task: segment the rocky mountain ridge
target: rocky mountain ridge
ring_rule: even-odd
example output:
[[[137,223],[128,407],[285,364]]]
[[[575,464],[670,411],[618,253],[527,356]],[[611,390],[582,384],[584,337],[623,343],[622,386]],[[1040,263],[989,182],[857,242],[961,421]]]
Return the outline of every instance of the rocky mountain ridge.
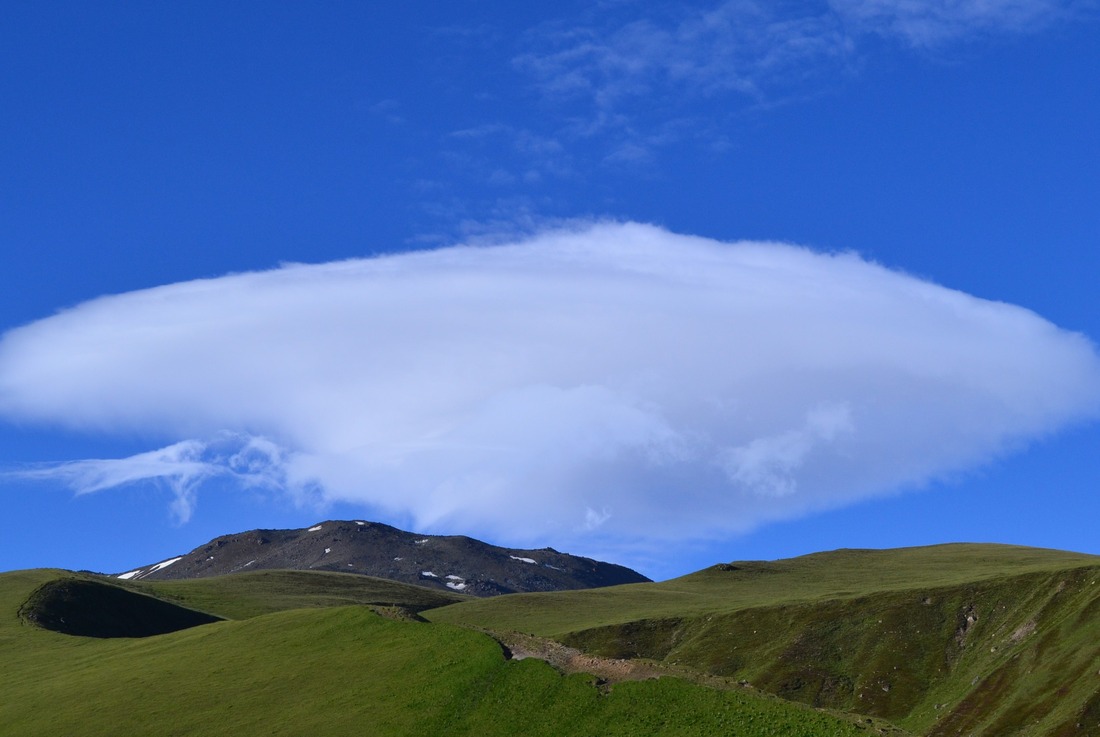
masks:
[[[385,524],[358,520],[344,521],[328,520],[308,528],[289,530],[259,529],[218,537],[184,555],[131,570],[115,577],[130,580],[167,580],[199,578],[253,570],[278,569],[333,571],[366,575],[483,597],[509,593],[591,588],[649,581],[646,577],[626,567],[562,553],[550,548],[535,550],[502,548],[465,536],[435,536],[407,532]]]

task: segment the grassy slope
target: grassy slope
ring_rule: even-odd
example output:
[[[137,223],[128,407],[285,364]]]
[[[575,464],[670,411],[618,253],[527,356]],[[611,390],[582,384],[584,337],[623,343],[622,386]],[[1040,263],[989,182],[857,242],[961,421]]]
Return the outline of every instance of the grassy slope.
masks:
[[[753,561],[732,563],[733,571],[719,565],[667,582],[564,592],[526,594],[470,601],[431,612],[432,621],[472,624],[496,629],[523,631],[546,636],[560,636],[594,627],[658,618],[693,617],[757,607],[865,596],[882,593],[963,584],[1031,572],[1056,571],[1078,566],[1100,565],[1100,557],[1059,551],[999,545],[955,544],[890,550],[842,550],[771,562]]]
[[[464,603],[429,612],[430,620],[550,635],[587,651],[610,657],[645,657],[748,680],[760,688],[807,703],[879,715],[917,732],[933,734],[1100,735],[1100,557],[1005,546],[951,545],[886,551],[838,551],[771,563],[738,563],[726,571],[718,566],[671,582],[543,596],[527,595]]]
[[[562,676],[539,660],[505,661],[499,645],[487,636],[458,627],[386,620],[361,606],[294,609],[258,615],[265,594],[254,592],[244,610],[249,619],[220,622],[156,637],[107,640],[69,636],[25,625],[18,617],[19,607],[43,584],[67,573],[54,571],[25,571],[0,575],[0,718],[0,733],[16,735],[234,735],[368,734],[537,735],[785,735],[813,737],[864,734],[862,728],[819,712],[737,691],[715,691],[672,679],[620,684],[605,694],[587,676]],[[226,602],[254,582],[271,588],[281,602],[287,603],[286,579],[245,578],[218,584],[217,591],[189,589],[180,595],[192,603],[205,597],[226,614]],[[313,607],[327,600],[319,585],[305,600]]]
[[[259,571],[209,578],[173,581],[139,581],[132,584],[136,589],[169,601],[231,619],[242,619],[289,609],[306,608],[321,608],[359,604],[394,606],[416,611],[466,600],[471,598],[393,581],[355,574],[289,570],[285,571]]]

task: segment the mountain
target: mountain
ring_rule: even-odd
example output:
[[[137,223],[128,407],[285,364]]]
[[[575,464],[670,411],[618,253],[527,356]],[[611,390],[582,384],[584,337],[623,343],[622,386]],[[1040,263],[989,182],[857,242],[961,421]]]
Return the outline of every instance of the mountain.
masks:
[[[434,536],[406,532],[385,524],[363,521],[325,521],[308,528],[289,530],[255,530],[219,537],[181,556],[146,565],[116,576],[123,580],[173,580],[210,577],[239,572],[272,569],[328,571],[360,574],[481,597],[520,592],[543,592],[592,588],[650,581],[646,577],[626,567],[562,553],[550,548],[535,550],[502,548],[465,536]]]

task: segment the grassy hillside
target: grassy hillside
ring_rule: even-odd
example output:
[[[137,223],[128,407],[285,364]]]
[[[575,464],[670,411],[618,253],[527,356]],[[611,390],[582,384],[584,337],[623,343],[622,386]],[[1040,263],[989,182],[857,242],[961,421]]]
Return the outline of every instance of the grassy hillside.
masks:
[[[844,550],[789,560],[724,564],[673,581],[596,590],[474,599],[356,575],[296,571],[266,571],[189,581],[125,582],[59,571],[24,571],[0,575],[0,735],[81,734],[254,735],[342,734],[727,735],[841,735],[901,733],[928,735],[1100,737],[1100,557],[1008,546],[952,545],[887,551]],[[90,607],[96,634],[118,621],[192,622],[195,609],[227,620],[144,638],[76,637],[36,626],[83,616]],[[497,639],[557,663],[568,676],[537,659],[511,660]],[[582,671],[588,668],[609,677],[678,674],[685,676],[607,683]]]
[[[839,551],[772,563],[748,562],[719,566],[666,583],[545,596],[529,595],[454,605],[427,613],[431,620],[547,635],[596,655],[621,658],[647,658],[751,682],[756,687],[808,704],[862,712],[887,718],[917,733],[1007,735],[1100,735],[1100,557],[1005,546],[952,545],[888,551]]]
[[[496,640],[460,627],[384,619],[363,606],[315,607],[332,597],[348,596],[349,579],[342,576],[293,581],[315,588],[298,601],[310,606],[257,615],[268,591],[284,605],[292,594],[285,578],[241,577],[207,588],[172,589],[175,597],[213,602],[224,616],[233,597],[244,596],[247,619],[220,622],[146,638],[103,639],[68,635],[32,626],[18,617],[26,602],[51,581],[81,577],[58,571],[25,571],[0,575],[0,724],[0,733],[23,736],[69,734],[86,736],[127,734],[188,735],[490,735],[788,735],[812,737],[867,734],[856,722],[743,691],[709,689],[671,678],[601,687],[588,675],[562,675],[538,660],[508,661]]]
[[[1003,545],[954,544],[889,550],[841,550],[776,561],[746,561],[719,565],[666,582],[546,594],[531,594],[466,602],[432,612],[432,621],[473,624],[503,631],[516,630],[547,636],[559,636],[594,627],[658,618],[702,616],[749,608],[867,596],[893,591],[908,591],[984,581],[1033,572],[1048,572],[1100,564],[1100,557],[1068,552]]]
[[[141,581],[128,584],[136,589],[169,601],[231,619],[241,619],[290,609],[307,608],[322,608],[360,604],[398,607],[414,612],[467,600],[471,597],[373,577],[354,574],[304,571],[268,571],[264,570],[210,578],[169,581]]]

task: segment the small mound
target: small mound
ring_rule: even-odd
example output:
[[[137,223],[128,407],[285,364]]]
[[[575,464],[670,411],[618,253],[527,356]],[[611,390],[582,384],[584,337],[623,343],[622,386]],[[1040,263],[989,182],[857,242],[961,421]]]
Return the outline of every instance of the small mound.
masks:
[[[45,629],[75,636],[106,638],[139,638],[169,633],[221,620],[211,615],[179,606],[158,599],[97,581],[72,578],[61,578],[43,584],[28,599],[20,609],[20,617],[28,623]]]

